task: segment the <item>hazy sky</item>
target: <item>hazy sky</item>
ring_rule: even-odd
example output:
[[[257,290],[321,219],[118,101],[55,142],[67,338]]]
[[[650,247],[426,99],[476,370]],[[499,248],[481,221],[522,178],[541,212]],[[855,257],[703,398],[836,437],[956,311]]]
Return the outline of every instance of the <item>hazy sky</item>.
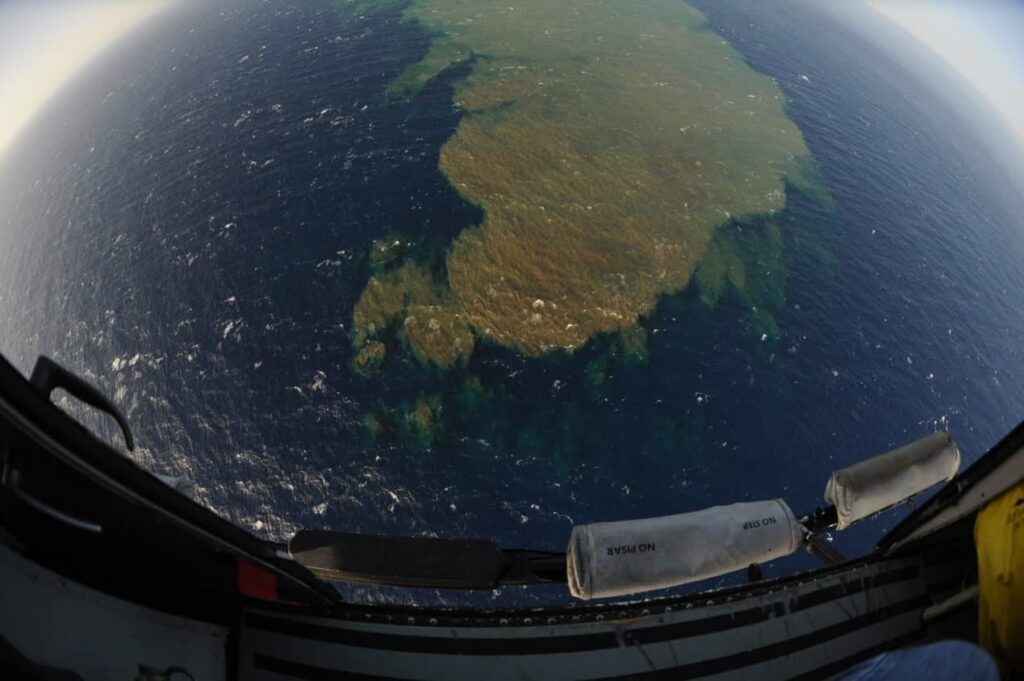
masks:
[[[141,22],[170,4],[171,0],[0,0],[0,89],[4,102],[0,109],[0,155],[20,130],[58,89],[102,51]]]
[[[94,57],[148,17],[177,0],[0,0],[0,90],[3,94],[3,104],[0,108],[0,153],[52,95]],[[1015,130],[1024,150],[1024,0],[866,0],[869,4],[905,29],[970,80],[998,110],[1009,126]]]
[[[1024,150],[1024,0],[869,0],[869,4],[913,35],[922,43],[950,64],[978,89],[999,111],[1009,126],[1016,132],[1020,145]]]

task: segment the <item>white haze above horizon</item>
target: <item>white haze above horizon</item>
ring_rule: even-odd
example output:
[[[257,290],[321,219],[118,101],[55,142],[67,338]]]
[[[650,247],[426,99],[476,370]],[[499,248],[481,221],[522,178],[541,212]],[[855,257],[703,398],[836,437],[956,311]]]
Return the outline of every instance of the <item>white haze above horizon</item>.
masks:
[[[7,0],[0,3],[0,90],[4,95],[4,106],[0,108],[0,155],[46,103],[86,65],[136,27],[178,0]],[[865,0],[867,5],[893,21],[968,80],[989,101],[1015,135],[1020,147],[1024,151],[1024,38],[1024,0]]]

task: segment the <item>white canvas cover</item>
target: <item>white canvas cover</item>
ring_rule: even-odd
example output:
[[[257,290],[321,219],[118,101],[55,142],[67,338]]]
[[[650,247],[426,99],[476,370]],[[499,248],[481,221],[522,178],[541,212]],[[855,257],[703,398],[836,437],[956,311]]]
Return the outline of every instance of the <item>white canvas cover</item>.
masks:
[[[648,519],[599,523],[574,527],[568,548],[567,575],[571,594],[580,599],[612,597],[643,592],[710,578],[790,554],[801,545],[802,529],[788,506],[782,499],[713,507],[695,512]]]
[[[838,518],[837,529],[843,529],[856,522],[901,502],[934,485],[951,479],[957,474],[961,459],[960,451],[952,435],[947,432],[938,432],[907,445],[833,473],[826,487],[825,500],[836,506]]]

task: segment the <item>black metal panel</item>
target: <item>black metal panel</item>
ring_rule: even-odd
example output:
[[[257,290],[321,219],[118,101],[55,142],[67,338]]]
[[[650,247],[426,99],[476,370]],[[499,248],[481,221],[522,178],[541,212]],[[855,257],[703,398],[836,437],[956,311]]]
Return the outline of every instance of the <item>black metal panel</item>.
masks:
[[[253,536],[192,501],[102,443],[40,394],[0,356],[0,452],[3,456],[3,483],[0,487],[0,523],[4,534],[3,541],[55,571],[102,591],[168,611],[200,617],[234,618],[242,601],[237,588],[237,560],[244,557],[277,573],[281,597],[294,602],[329,603],[336,600],[336,592],[296,564],[278,557],[278,547]]]

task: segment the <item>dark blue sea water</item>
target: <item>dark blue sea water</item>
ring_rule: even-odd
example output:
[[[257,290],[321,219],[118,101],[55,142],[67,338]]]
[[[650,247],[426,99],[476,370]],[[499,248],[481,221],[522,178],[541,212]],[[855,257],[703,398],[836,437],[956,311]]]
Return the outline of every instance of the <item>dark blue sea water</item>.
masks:
[[[492,346],[479,351],[466,369],[443,375],[400,361],[378,380],[360,379],[350,368],[351,308],[371,272],[365,255],[374,238],[397,238],[422,251],[441,250],[462,229],[480,221],[480,211],[461,200],[437,169],[437,152],[459,122],[450,87],[463,73],[452,72],[410,103],[383,98],[388,81],[427,51],[429,37],[393,14],[358,17],[342,6],[295,2],[192,7],[175,12],[130,38],[58,96],[0,163],[0,351],[27,373],[37,353],[49,354],[99,385],[124,406],[141,448],[132,456],[152,470],[192,478],[202,503],[259,534],[281,539],[300,527],[496,538],[507,546],[563,549],[573,523],[681,512],[715,504],[782,496],[798,511],[818,505],[830,471],[946,426],[955,432],[969,463],[1024,417],[1023,225],[1013,183],[989,158],[982,141],[987,118],[962,118],[915,74],[850,31],[801,3],[697,2],[719,32],[782,87],[836,205],[831,208],[791,190],[788,209],[778,220],[788,237],[786,300],[774,312],[782,337],[763,342],[744,298],[735,293],[709,311],[691,290],[666,298],[649,320],[650,360],[631,366],[602,338],[576,355],[529,360]],[[443,396],[446,430],[426,452],[399,438],[372,439],[362,419],[429,393]],[[835,538],[848,554],[867,550],[898,513]],[[813,565],[800,556],[772,567],[775,572]],[[607,380],[597,389],[586,377],[599,364]],[[111,425],[93,418],[91,424],[114,441]],[[484,392],[466,389],[470,375],[480,380]]]

